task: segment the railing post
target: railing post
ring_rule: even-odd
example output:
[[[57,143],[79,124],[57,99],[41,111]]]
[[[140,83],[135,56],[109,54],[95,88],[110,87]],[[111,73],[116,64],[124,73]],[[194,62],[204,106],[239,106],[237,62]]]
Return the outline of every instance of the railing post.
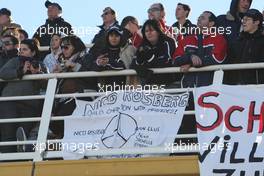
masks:
[[[224,73],[222,69],[220,70],[218,70],[214,72],[213,85],[222,85],[223,83],[223,81]]]
[[[50,122],[53,104],[55,96],[57,83],[57,79],[56,78],[48,80],[48,84],[44,102],[41,118],[38,134],[36,147],[35,148],[35,152],[34,156],[33,161],[42,161],[43,159],[43,152],[45,151],[46,147],[47,136]]]

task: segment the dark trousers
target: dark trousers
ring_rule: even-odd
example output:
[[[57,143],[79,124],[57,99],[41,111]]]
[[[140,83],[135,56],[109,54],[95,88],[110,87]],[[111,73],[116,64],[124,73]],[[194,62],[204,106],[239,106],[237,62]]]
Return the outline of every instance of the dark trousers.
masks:
[[[71,115],[76,107],[76,104],[74,99],[71,99],[73,100],[61,102],[56,105],[55,108],[54,112],[55,116],[66,116]],[[60,121],[51,121],[50,124],[50,128],[55,135],[59,138],[63,138],[64,134],[64,121],[62,120]],[[67,100],[69,100],[68,98]]]
[[[40,117],[40,109],[39,104],[34,100],[32,101],[20,101],[0,102],[0,119],[13,118],[36,117]],[[1,142],[16,141],[16,131],[18,127],[23,127],[27,137],[29,134],[31,129],[33,128],[34,124],[33,122],[21,122],[19,123],[4,123],[0,124],[0,128]],[[0,146],[0,152],[5,153],[11,152],[15,152],[16,150],[16,146]]]

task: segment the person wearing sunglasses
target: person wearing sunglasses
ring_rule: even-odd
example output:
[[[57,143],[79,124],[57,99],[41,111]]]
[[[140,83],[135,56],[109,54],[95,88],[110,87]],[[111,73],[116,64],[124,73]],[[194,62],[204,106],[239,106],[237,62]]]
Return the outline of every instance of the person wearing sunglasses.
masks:
[[[41,64],[38,60],[38,53],[39,55],[38,45],[37,41],[30,39],[26,39],[21,42],[19,50],[19,56],[10,59],[0,70],[0,79],[8,80],[21,79],[24,75],[33,74],[41,74],[44,69],[41,66]],[[41,113],[42,106],[41,108],[42,100],[25,100],[21,101],[13,101],[1,102],[0,107],[0,118],[10,118],[33,117],[40,117]],[[45,88],[46,82],[35,80],[29,81],[31,80],[26,81],[20,80],[22,81],[12,81],[8,82],[3,89],[1,96],[4,97],[16,96],[39,95],[41,88]],[[1,141],[16,141],[16,131],[18,127],[23,127],[24,131],[27,137],[29,135],[30,131],[34,126],[34,123],[24,123],[14,124],[16,123],[8,124],[1,124],[0,130],[1,136]],[[16,146],[6,146],[0,148],[0,152],[13,152],[17,151]]]
[[[82,40],[78,37],[74,35],[69,35],[61,39],[61,44],[60,46],[62,51],[58,58],[58,63],[52,72],[56,73],[77,72],[85,71],[89,71],[88,66],[86,59],[87,52],[86,51],[86,47]],[[96,82],[94,78],[68,78],[64,79],[59,79],[57,88],[56,92],[59,94],[78,93],[82,93],[88,90],[95,91],[96,87]],[[71,115],[76,106],[74,98],[62,98],[56,100],[53,113],[56,116],[64,116]],[[64,125],[63,121],[51,122],[50,128],[54,133],[59,138],[63,137],[64,131]],[[88,98],[83,98],[83,100],[91,100],[89,96]]]
[[[110,7],[106,7],[103,11],[102,15],[101,16],[103,23],[102,25],[98,26],[100,30],[94,37],[92,40],[93,46],[90,50],[90,53],[93,55],[97,55],[95,54],[99,52],[106,46],[106,42],[105,39],[108,29],[110,29],[112,27],[117,26],[115,27],[120,27],[118,22],[116,19],[116,14],[115,10],[114,10]]]
[[[239,38],[231,45],[229,55],[230,60],[228,61],[232,64],[245,63],[253,63],[264,62],[264,36],[262,35],[263,27],[262,25],[263,21],[263,17],[261,13],[256,9],[249,9],[245,14],[242,20],[242,24],[243,30],[240,34]],[[235,71],[231,71],[226,73],[226,82],[229,84],[264,84],[264,69],[251,69],[253,70]]]

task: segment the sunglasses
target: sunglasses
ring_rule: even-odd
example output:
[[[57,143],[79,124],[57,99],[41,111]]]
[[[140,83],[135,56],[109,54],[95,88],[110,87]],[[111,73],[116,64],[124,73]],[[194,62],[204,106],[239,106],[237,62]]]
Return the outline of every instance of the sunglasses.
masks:
[[[19,52],[24,51],[28,51],[30,49],[26,48],[19,48]]]
[[[69,49],[69,45],[63,45],[62,44],[61,49],[68,50]]]
[[[106,12],[102,14],[101,17],[103,17],[109,14],[111,14],[111,12]]]
[[[160,11],[162,10],[159,8],[151,8],[150,10],[149,8],[147,12],[150,13]]]

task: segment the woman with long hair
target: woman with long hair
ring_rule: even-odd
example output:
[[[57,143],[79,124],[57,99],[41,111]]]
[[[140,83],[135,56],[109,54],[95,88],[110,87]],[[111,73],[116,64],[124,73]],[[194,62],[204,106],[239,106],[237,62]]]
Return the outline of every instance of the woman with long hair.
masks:
[[[135,68],[142,81],[142,84],[168,84],[173,81],[172,76],[167,74],[163,75],[157,75],[153,76],[153,72],[148,68],[157,68],[168,67],[172,66],[172,55],[176,47],[175,42],[173,39],[165,35],[160,28],[158,21],[154,20],[147,20],[144,24],[142,28],[142,32],[143,38],[142,42],[136,54],[136,57],[132,68]]]

